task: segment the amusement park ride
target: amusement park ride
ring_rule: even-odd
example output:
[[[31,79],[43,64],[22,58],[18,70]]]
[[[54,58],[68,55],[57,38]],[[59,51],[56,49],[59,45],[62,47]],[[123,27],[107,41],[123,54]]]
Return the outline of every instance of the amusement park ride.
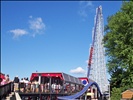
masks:
[[[104,26],[103,21],[102,8],[100,5],[96,10],[95,22],[93,23],[95,24],[92,32],[93,34],[93,39],[92,44],[90,48],[90,53],[88,61],[88,70],[87,77],[85,78],[80,78],[80,79],[83,83],[85,87],[84,87],[83,91],[82,89],[79,93],[72,95],[74,96],[70,96],[58,97],[60,99],[64,99],[68,100],[69,99],[75,99],[81,96],[81,95],[87,91],[87,89],[91,89],[91,93],[92,91],[94,92],[91,88],[93,88],[94,85],[97,88],[94,88],[95,92],[99,92],[97,93],[99,94],[96,94],[102,96],[104,92],[108,91],[108,83],[106,75],[106,70],[105,55],[104,56],[105,50],[103,46],[102,41],[104,33]],[[92,78],[94,81],[89,82]],[[98,98],[97,96],[96,97]]]

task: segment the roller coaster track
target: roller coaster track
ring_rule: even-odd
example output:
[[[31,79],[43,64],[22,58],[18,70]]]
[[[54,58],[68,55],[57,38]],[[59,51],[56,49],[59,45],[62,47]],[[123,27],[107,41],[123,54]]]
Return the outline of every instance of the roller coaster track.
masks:
[[[102,96],[100,89],[97,83],[95,82],[89,82],[89,84],[88,84],[79,92],[73,95],[68,96],[58,97],[59,100],[75,100],[86,92],[90,86],[95,85],[96,86],[98,91],[99,91],[100,96]]]
[[[87,77],[89,78],[91,67],[92,61],[92,57],[94,50],[94,44],[96,35],[96,31],[98,20],[98,16],[100,12],[101,15],[100,8],[99,6],[97,11],[96,18],[96,22],[94,28],[94,32],[92,44],[90,50],[90,54],[88,62],[88,70]]]
[[[81,91],[73,95],[67,96],[58,97],[59,100],[75,100],[84,94],[88,89],[90,87],[93,85],[95,85],[97,87],[97,91],[98,91],[101,97],[102,97],[102,95],[99,87],[97,83],[95,82],[89,82]],[[94,29],[93,39],[90,51],[90,54],[88,62],[88,70],[87,77],[89,78],[91,66],[92,60],[92,55],[94,51],[94,46],[96,31],[98,21],[98,17],[101,13],[100,7],[99,6],[97,12],[96,16],[96,20],[95,24]]]

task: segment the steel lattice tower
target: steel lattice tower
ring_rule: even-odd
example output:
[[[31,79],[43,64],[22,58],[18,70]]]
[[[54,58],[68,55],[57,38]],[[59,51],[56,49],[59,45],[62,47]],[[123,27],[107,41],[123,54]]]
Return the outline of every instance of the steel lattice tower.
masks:
[[[102,41],[104,33],[104,26],[103,19],[102,8],[100,5],[97,9],[96,7],[96,13],[94,21],[94,27],[92,32],[93,44],[94,45],[93,48],[94,49],[92,55],[92,62],[90,70],[90,74],[89,78],[93,80],[98,84],[100,88],[102,93],[103,93],[103,92],[108,90],[108,82],[106,73],[106,69],[105,54],[105,48],[103,46]]]

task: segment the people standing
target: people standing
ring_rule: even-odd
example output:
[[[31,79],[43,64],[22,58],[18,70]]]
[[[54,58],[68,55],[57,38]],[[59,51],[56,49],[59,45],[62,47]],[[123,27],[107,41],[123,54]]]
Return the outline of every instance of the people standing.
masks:
[[[24,92],[25,84],[24,85],[24,80],[25,79],[21,78],[20,83],[20,91],[23,92]]]
[[[35,92],[36,85],[35,84],[35,80],[32,80],[31,83],[31,91],[34,92]]]
[[[10,81],[10,79],[8,73],[5,77],[6,83],[9,83]]]
[[[14,91],[18,91],[19,83],[19,79],[17,75],[16,78],[15,76],[13,83],[14,81]]]
[[[5,85],[6,83],[6,79],[3,79],[1,83],[1,85]]]

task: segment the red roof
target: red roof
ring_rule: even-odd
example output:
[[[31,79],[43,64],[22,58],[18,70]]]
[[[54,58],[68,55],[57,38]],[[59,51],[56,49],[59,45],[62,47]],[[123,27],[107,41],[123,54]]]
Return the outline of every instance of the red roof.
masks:
[[[39,72],[35,73],[32,73],[31,78],[30,76],[30,80],[31,82],[34,78],[39,76],[40,75],[46,77],[58,77],[63,80],[63,78],[62,73],[57,72],[56,74],[56,72],[52,73],[54,72],[49,73],[51,72],[45,73],[47,72],[43,73],[37,73]]]
[[[30,81],[34,80],[35,77],[43,76],[44,77],[59,77],[60,79],[65,81],[66,82],[70,82],[78,84],[82,84],[81,80],[78,78],[67,74],[62,72],[45,72],[41,73],[35,72],[37,73],[32,73],[31,78],[30,76]]]

